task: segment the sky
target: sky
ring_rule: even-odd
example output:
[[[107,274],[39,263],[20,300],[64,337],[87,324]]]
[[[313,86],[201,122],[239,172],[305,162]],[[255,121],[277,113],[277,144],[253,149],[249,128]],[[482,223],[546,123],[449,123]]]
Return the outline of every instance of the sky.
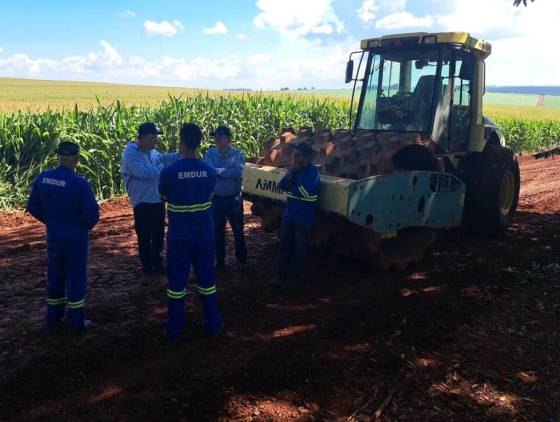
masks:
[[[487,85],[560,85],[560,57],[555,30],[560,22],[560,0],[538,0],[527,7],[514,8],[511,0],[210,0],[204,1],[170,0],[153,1],[111,0],[62,0],[42,1],[20,0],[2,4],[4,18],[0,30],[0,76],[45,79],[91,81],[220,89],[242,88],[273,90],[288,87],[344,88],[344,72],[349,53],[359,50],[359,40],[387,34],[413,32],[466,31],[493,44],[493,53],[487,62]]]

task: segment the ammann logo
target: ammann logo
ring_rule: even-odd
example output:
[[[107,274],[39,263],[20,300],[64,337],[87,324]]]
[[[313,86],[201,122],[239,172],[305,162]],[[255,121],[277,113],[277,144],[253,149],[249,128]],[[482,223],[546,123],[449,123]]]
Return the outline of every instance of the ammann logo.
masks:
[[[279,194],[282,192],[280,188],[279,187],[277,182],[259,178],[256,183],[255,189],[261,189],[259,190],[267,191]]]

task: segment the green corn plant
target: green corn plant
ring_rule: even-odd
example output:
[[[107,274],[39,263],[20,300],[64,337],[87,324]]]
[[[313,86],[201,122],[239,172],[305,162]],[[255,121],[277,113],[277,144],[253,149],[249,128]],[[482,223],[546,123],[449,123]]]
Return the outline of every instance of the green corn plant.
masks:
[[[126,144],[135,139],[138,125],[145,121],[154,121],[164,130],[158,149],[163,152],[177,151],[180,125],[185,122],[193,122],[200,125],[204,134],[202,153],[213,144],[210,133],[217,125],[226,124],[232,129],[234,146],[242,150],[248,158],[257,157],[261,151],[263,142],[272,136],[277,136],[283,126],[301,127],[308,126],[315,130],[322,128],[349,128],[349,102],[325,97],[278,96],[255,93],[253,94],[212,96],[205,94],[183,97],[170,96],[156,106],[129,106],[118,100],[105,106],[99,99],[96,105],[88,109],[80,109],[77,105],[67,110],[48,110],[40,112],[21,111],[10,113],[0,113],[0,209],[12,209],[24,207],[32,181],[41,171],[56,165],[55,148],[62,139],[75,142],[81,146],[81,157],[77,171],[90,180],[98,198],[105,199],[124,194],[120,171],[121,156]],[[544,149],[560,143],[560,120],[534,120],[503,116],[492,116],[501,127],[511,147],[517,152]]]

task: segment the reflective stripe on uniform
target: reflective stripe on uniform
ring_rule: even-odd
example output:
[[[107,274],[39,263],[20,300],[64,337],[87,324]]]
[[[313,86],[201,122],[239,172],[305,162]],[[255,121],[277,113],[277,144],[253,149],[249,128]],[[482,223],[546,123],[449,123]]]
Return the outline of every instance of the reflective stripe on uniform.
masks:
[[[287,197],[292,199],[305,201],[309,202],[313,202],[317,201],[317,196],[305,197],[299,197],[294,195],[288,192]]]
[[[70,309],[77,309],[83,307],[85,302],[85,299],[83,299],[79,301],[73,301],[75,302],[69,301],[67,303],[67,307]]]
[[[176,291],[169,289],[167,289],[167,296],[172,299],[181,299],[185,297],[186,295],[186,289],[184,289],[181,291]]]
[[[304,197],[309,198],[314,198],[318,197],[316,195],[314,196],[310,195],[303,185],[299,187],[299,191],[301,192]]]
[[[199,294],[206,295],[210,295],[216,293],[216,287],[215,285],[207,288],[205,288],[198,286],[197,285],[197,290]]]
[[[64,297],[62,298],[48,298],[47,300],[47,304],[50,305],[54,306],[58,305],[62,305],[66,303],[66,298]]]
[[[189,205],[177,205],[169,203],[167,207],[169,211],[180,213],[187,213],[203,211],[207,210],[211,208],[211,202],[207,202],[205,203]]]

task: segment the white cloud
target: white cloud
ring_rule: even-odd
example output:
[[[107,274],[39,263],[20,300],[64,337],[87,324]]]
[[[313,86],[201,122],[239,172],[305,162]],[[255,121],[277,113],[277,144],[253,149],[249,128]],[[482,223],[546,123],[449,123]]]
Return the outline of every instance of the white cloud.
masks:
[[[311,29],[311,33],[316,34],[330,34],[334,32],[334,30],[333,26],[329,23],[324,23],[326,24],[321,24]]]
[[[135,17],[137,13],[129,9],[119,13],[120,16],[123,17]]]
[[[242,57],[232,55],[216,59],[205,57],[180,57],[167,55],[151,58],[136,56],[126,56],[107,41],[101,41],[97,51],[59,58],[33,57],[21,52],[10,56],[0,56],[0,76],[23,77],[62,80],[75,80],[171,86],[185,86],[203,88],[226,88],[247,87],[255,89],[279,89],[282,85],[296,88],[300,86],[336,87],[342,84],[347,53],[358,44],[358,40],[347,40],[342,42],[318,44],[313,40],[302,39],[295,44],[289,43],[283,44],[272,51],[256,52]]]
[[[248,39],[248,36],[245,34],[241,33],[237,35],[237,39],[242,40],[240,41],[244,41]]]
[[[134,83],[142,83],[170,85],[182,84],[186,86],[198,87],[219,88],[217,81],[230,85],[230,81],[240,76],[243,69],[239,59],[232,57],[227,57],[217,60],[200,57],[195,57],[190,59],[166,56],[151,60],[139,56],[125,57],[121,56],[117,50],[106,41],[100,40],[101,47],[100,51],[58,59],[46,58],[33,58],[24,53],[18,53],[5,58],[0,58],[0,76],[25,77],[66,80],[83,80],[109,82]],[[261,64],[265,59],[260,57]]]
[[[442,16],[438,16],[438,23],[450,31],[465,30],[483,36],[489,33],[497,31],[515,31],[516,23],[521,15],[527,12],[531,13],[530,9],[519,8],[513,7],[510,1],[500,0],[489,1],[487,0],[454,0],[453,10],[451,14]],[[542,3],[537,8],[543,9]],[[485,13],[481,13],[482,9]]]
[[[100,73],[125,65],[123,59],[114,47],[102,39],[100,42],[102,49],[100,52],[91,52],[84,56],[69,56],[62,59],[38,58],[32,58],[24,53],[18,53],[10,56],[5,59],[0,59],[0,75],[7,76],[37,77],[41,76],[45,77],[57,75],[59,79],[65,79],[65,75],[72,78],[76,78],[83,74],[90,73]]]
[[[146,35],[151,36],[156,36],[173,37],[177,32],[177,28],[182,29],[182,25],[178,26],[174,23],[181,23],[175,20],[173,24],[167,21],[156,22],[150,20],[144,21],[144,31]]]
[[[344,27],[343,23],[336,14],[331,4],[333,0],[257,0],[257,6],[261,11],[253,20],[254,26],[258,29],[262,29],[268,27],[280,33],[283,37],[293,39],[301,38],[311,33],[342,33]]]
[[[375,27],[379,29],[398,29],[407,27],[418,28],[427,28],[431,27],[434,23],[434,17],[429,15],[422,17],[415,17],[412,13],[408,12],[397,12],[384,17],[376,22]]]
[[[227,59],[213,60],[201,57],[195,58],[190,60],[165,56],[162,58],[160,66],[163,72],[175,77],[182,81],[194,81],[209,78],[215,78],[221,80],[225,80],[233,78],[239,75],[240,69],[238,62],[234,59]]]
[[[270,48],[261,51],[252,43],[243,45],[249,52],[234,52],[218,59],[198,56],[184,56],[144,57],[127,55],[124,50],[104,40],[93,51],[60,57],[31,56],[24,51],[11,52],[3,51],[0,55],[0,76],[25,77],[67,80],[83,80],[207,88],[230,88],[247,87],[255,89],[278,89],[283,86],[333,88],[343,87],[345,63],[349,52],[357,48],[359,41],[351,36],[325,37],[310,36],[315,32],[337,32],[337,17],[328,11],[333,2],[314,3],[317,10],[310,8],[302,1],[304,12],[294,17],[290,10],[277,9],[282,16],[265,15],[262,8],[258,20],[264,27],[279,31],[283,38]],[[520,10],[511,7],[510,0],[504,0],[507,9],[486,0],[452,0],[449,14],[441,16],[430,10],[434,30],[462,30],[474,27],[473,36],[486,39],[493,43],[493,54],[488,58],[487,83],[493,85],[559,85],[560,55],[554,54],[556,43],[550,32],[560,21],[560,8],[558,3],[536,1],[532,7]],[[416,17],[405,10],[399,10],[400,18],[391,22],[384,17],[381,25],[409,24],[427,16]],[[494,17],[495,26],[486,17],[468,13],[467,2],[480,10],[485,3]],[[388,5],[388,0],[379,0],[374,3],[380,6],[384,14],[395,15]],[[254,39],[252,34],[234,32],[238,39]],[[182,30],[170,20],[176,32]],[[374,27],[377,19],[367,25]]]
[[[379,10],[379,6],[377,6],[375,0],[363,0],[361,7],[357,10],[358,16],[362,21],[366,23],[374,19],[376,15],[377,10]]]
[[[208,35],[223,35],[228,33],[228,30],[226,26],[222,21],[218,21],[213,27],[203,29],[203,34]]]
[[[560,85],[560,79],[557,71],[560,67],[560,55],[551,53],[555,48],[555,42],[551,35],[551,28],[555,28],[560,20],[560,5],[559,1],[537,2],[526,8],[514,8],[509,0],[455,0],[451,14],[435,17],[437,24],[450,31],[464,30],[470,31],[473,36],[491,41],[493,53],[487,60],[487,83],[491,85]]]
[[[122,62],[122,58],[114,47],[104,40],[100,40],[100,43],[103,49],[102,57],[106,60],[106,62],[110,64],[117,63],[117,64]]]
[[[271,62],[272,56],[271,54],[265,54],[254,54],[249,56],[247,60],[247,63],[251,66],[262,66],[267,64]]]
[[[182,31],[186,30],[185,29],[184,26],[181,21],[177,20],[174,20],[173,23],[174,26]]]

